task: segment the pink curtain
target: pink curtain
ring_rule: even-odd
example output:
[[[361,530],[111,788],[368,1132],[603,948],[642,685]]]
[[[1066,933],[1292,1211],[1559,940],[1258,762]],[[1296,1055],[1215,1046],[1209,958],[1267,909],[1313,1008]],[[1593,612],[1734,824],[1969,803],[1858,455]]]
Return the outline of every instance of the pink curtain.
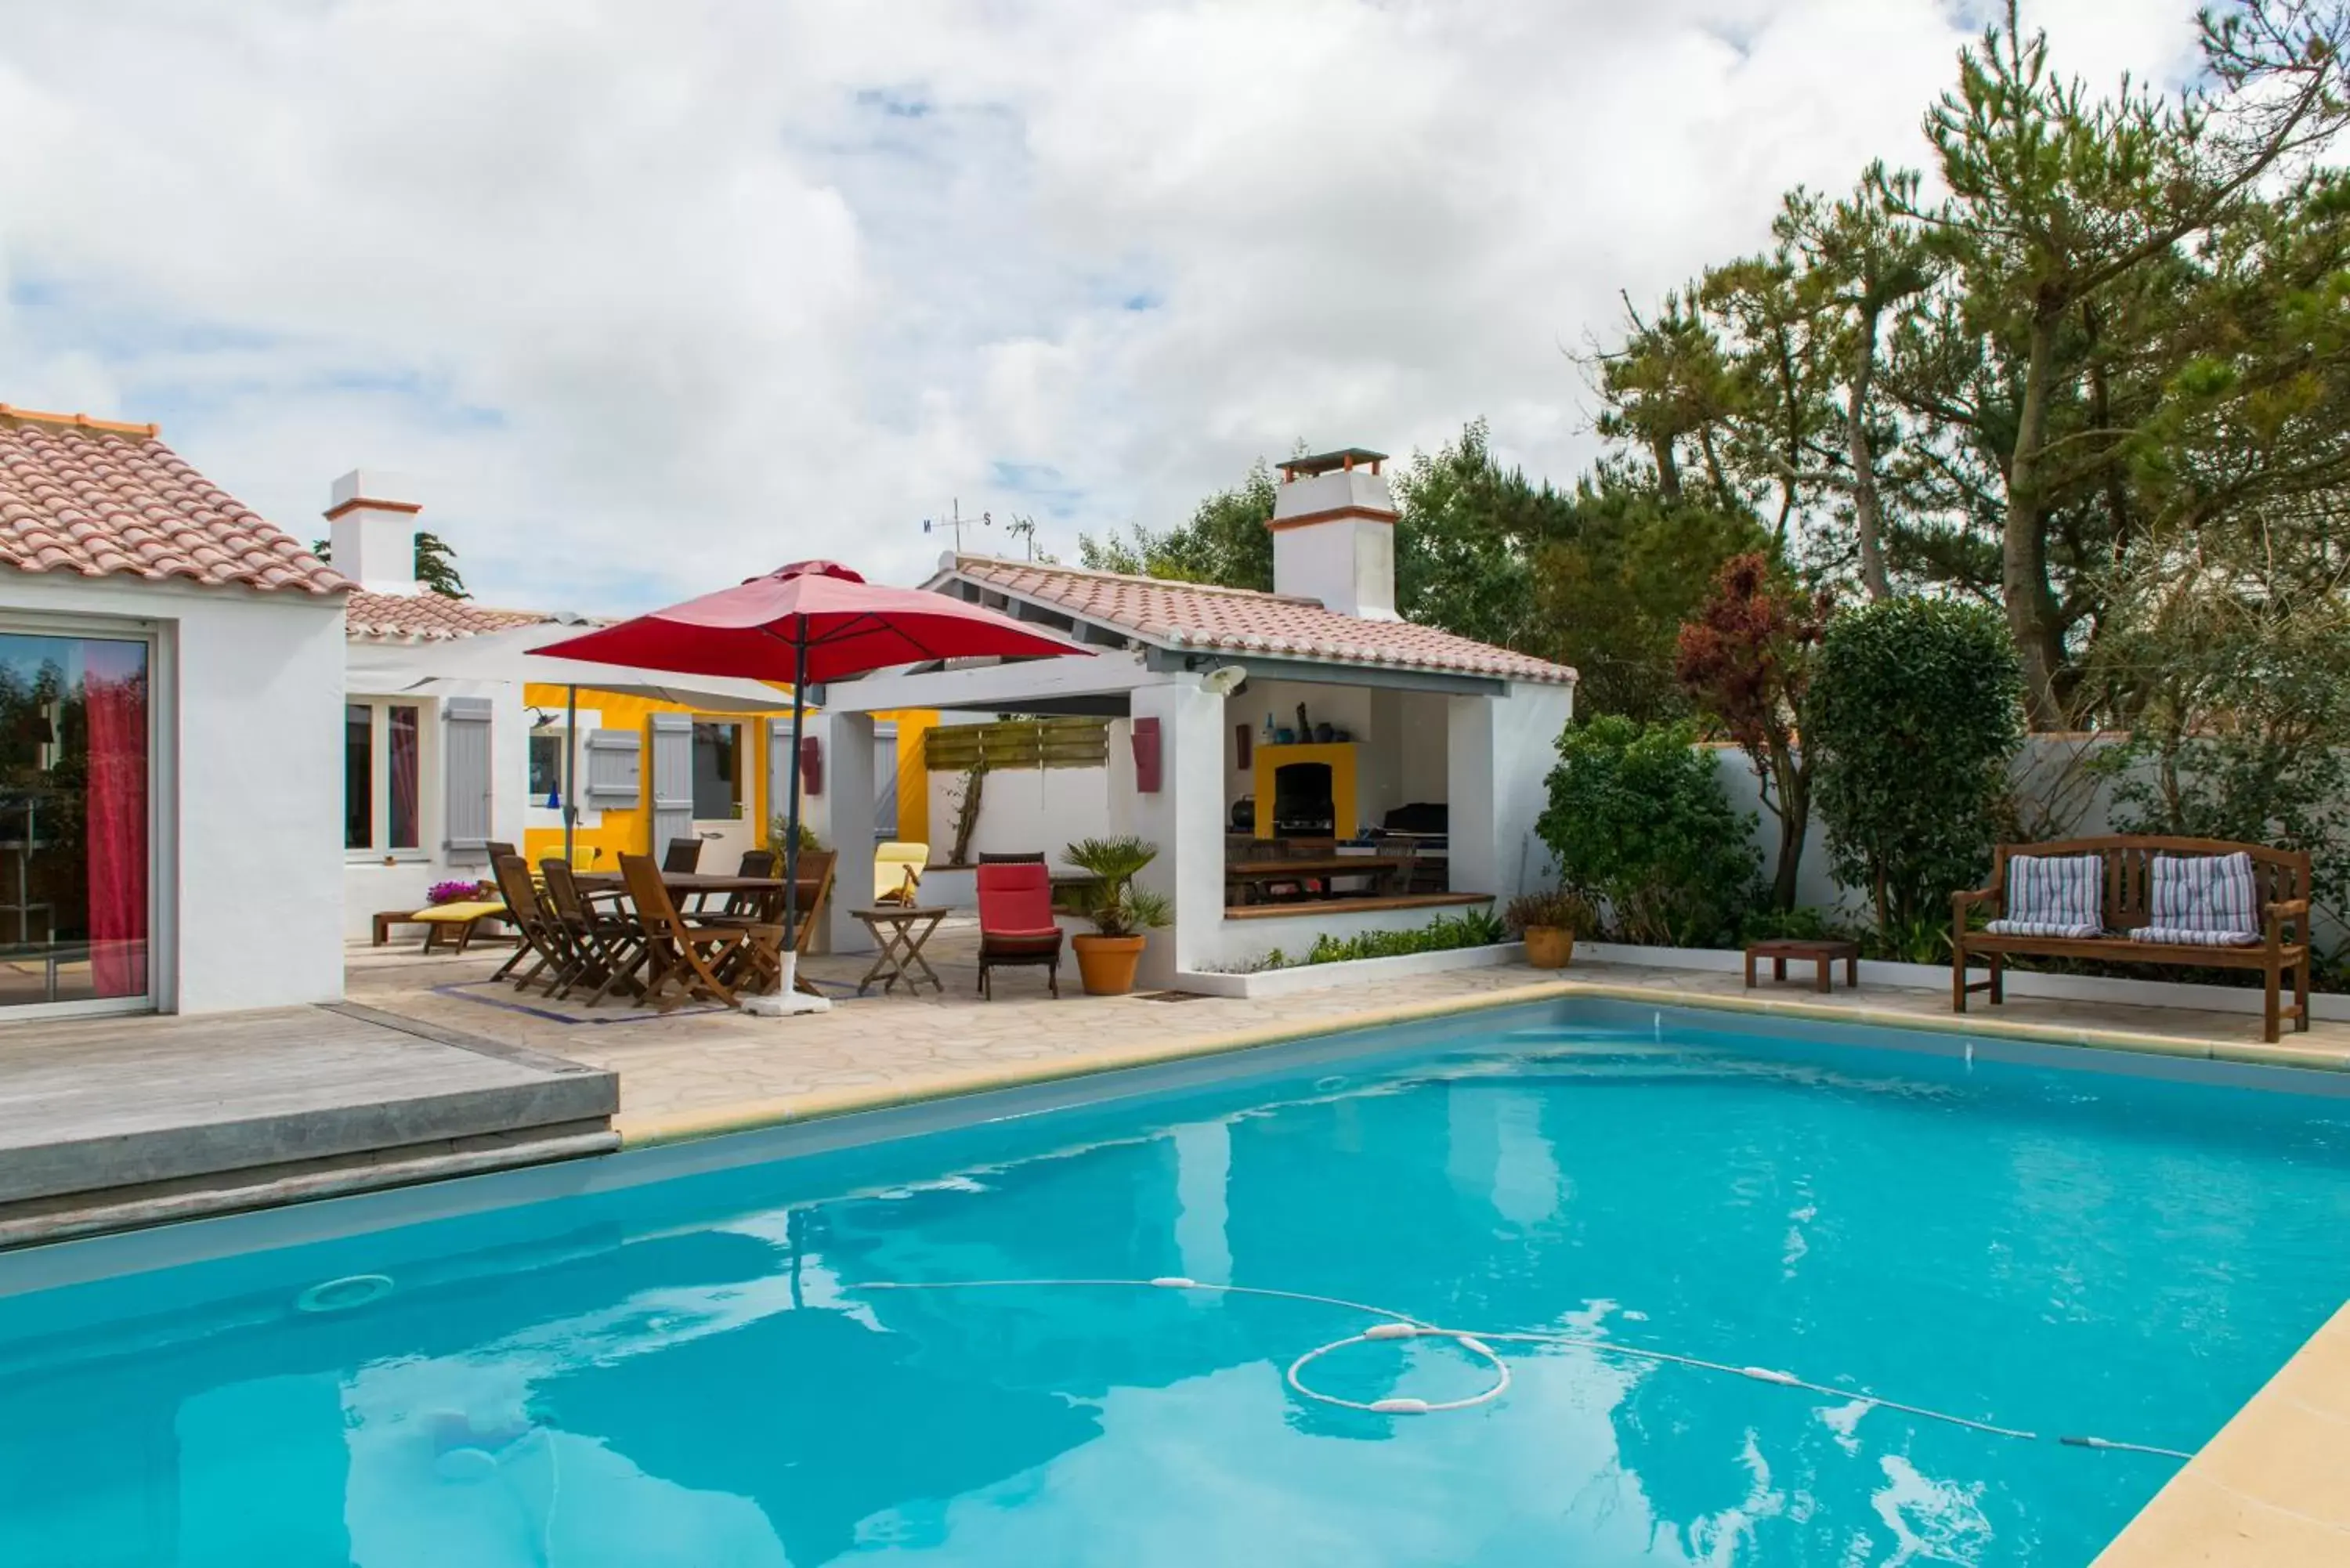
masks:
[[[420,846],[420,710],[413,707],[391,707],[387,715],[390,790],[389,849],[412,849]]]
[[[89,926],[95,992],[99,997],[139,996],[147,992],[148,798],[147,649],[141,644],[89,639],[83,643],[88,742],[87,823]]]

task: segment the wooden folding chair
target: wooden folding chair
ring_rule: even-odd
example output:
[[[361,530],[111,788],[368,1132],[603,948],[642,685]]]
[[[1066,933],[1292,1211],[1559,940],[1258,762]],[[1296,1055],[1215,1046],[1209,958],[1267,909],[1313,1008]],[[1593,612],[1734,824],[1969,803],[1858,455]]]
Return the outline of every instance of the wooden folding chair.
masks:
[[[513,956],[490,977],[494,980],[507,979],[525,959],[536,957],[536,961],[513,982],[520,989],[527,988],[543,972],[552,971],[558,978],[571,966],[574,957],[567,934],[545,905],[524,861],[516,855],[494,857],[492,863],[494,879],[521,939]]]
[[[584,1004],[592,1007],[616,990],[637,990],[634,975],[647,961],[643,928],[634,917],[599,909],[579,890],[569,864],[557,857],[541,861],[548,901],[580,961],[564,975],[556,996],[567,996],[576,987],[592,982],[596,987]]]
[[[660,866],[661,871],[671,874],[691,874],[698,871],[703,841],[695,837],[671,839],[665,848]]]
[[[753,934],[753,928],[691,923],[678,912],[662,880],[661,871],[650,857],[622,854],[619,858],[624,882],[642,929],[647,970],[641,1001],[664,1012],[698,994],[732,1007],[737,1003],[735,990],[721,978],[721,971],[734,966]]]
[[[799,857],[798,926],[794,935],[794,949],[797,959],[806,959],[814,934],[827,912],[827,904],[834,887],[838,852],[832,850],[804,850]],[[820,993],[795,964],[794,990],[813,995]]]

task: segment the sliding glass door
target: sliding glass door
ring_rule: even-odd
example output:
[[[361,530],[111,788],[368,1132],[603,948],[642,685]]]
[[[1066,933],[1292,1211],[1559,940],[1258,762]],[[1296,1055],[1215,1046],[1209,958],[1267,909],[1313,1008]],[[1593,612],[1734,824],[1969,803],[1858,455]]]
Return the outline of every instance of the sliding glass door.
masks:
[[[138,1003],[151,999],[151,644],[143,638],[89,636],[0,628],[0,1008],[62,1002]]]

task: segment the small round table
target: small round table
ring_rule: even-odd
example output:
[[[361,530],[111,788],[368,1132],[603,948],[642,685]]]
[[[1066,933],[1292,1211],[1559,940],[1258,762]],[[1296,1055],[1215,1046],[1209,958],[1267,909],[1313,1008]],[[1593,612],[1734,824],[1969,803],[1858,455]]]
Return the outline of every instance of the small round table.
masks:
[[[902,980],[912,993],[925,978],[942,995],[943,983],[921,955],[921,949],[950,910],[944,908],[889,906],[850,910],[851,915],[869,929],[881,949],[874,963],[859,982],[857,992],[861,996],[877,981],[883,984],[885,994]]]

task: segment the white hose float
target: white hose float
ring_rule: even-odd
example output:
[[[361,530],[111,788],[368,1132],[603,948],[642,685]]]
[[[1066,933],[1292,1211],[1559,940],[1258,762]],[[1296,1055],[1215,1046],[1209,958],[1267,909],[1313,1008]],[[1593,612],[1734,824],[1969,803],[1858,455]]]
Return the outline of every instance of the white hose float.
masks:
[[[1467,1332],[1391,1322],[1373,1325],[1365,1332],[1316,1347],[1299,1356],[1286,1370],[1286,1382],[1300,1395],[1326,1405],[1376,1415],[1419,1415],[1471,1408],[1499,1397],[1510,1386],[1512,1376],[1505,1363],[1485,1344]],[[1302,1370],[1317,1359],[1355,1345],[1436,1337],[1451,1341],[1491,1366],[1494,1377],[1492,1386],[1482,1392],[1458,1399],[1434,1402],[1409,1397],[1392,1397],[1367,1403],[1349,1400],[1316,1390],[1302,1380]]]

